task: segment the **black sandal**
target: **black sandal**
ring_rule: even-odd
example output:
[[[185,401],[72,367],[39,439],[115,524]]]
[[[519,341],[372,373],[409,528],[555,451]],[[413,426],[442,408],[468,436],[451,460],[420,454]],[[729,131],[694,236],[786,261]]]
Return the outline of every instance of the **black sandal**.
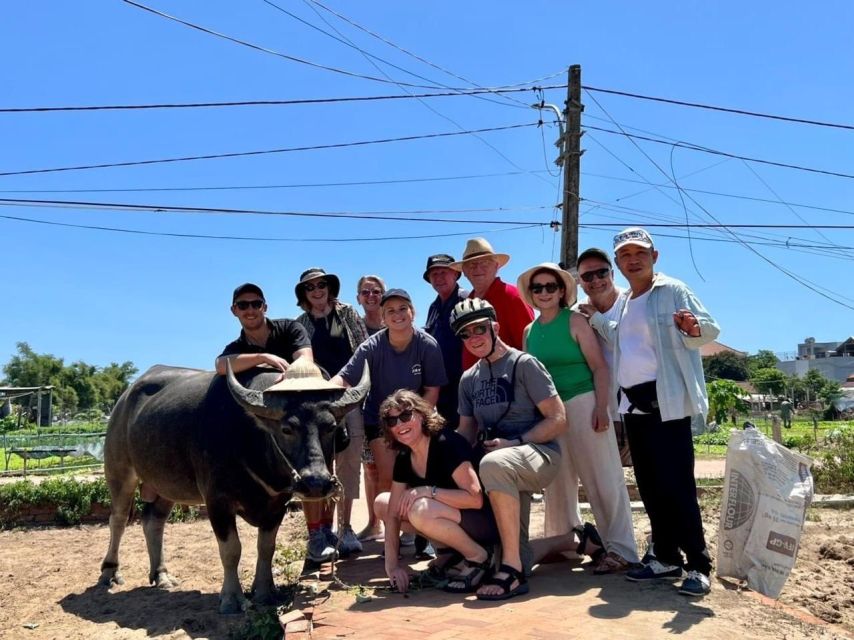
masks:
[[[456,575],[449,575],[448,571],[456,567],[465,560],[464,556],[456,550],[447,548],[437,550],[438,556],[435,560],[428,565],[427,574],[432,578],[438,581],[452,579]],[[440,564],[436,562],[443,559],[445,560]]]
[[[579,536],[579,542],[576,551],[577,554],[590,556],[593,561],[598,563],[607,552],[598,530],[593,523],[585,522],[582,527],[575,527],[571,530]],[[589,543],[598,546],[599,549],[591,553],[587,549]]]
[[[527,594],[529,591],[529,586],[523,571],[520,571],[506,564],[501,564],[497,573],[507,573],[507,578],[497,578],[493,575],[483,582],[483,585],[494,585],[502,588],[504,592],[497,594],[477,594],[477,600],[494,601],[504,600],[519,595]],[[515,580],[518,583],[516,587],[512,589],[510,587]]]
[[[485,561],[479,563],[463,558],[462,565],[470,571],[465,575],[460,574],[449,578],[449,583],[444,587],[444,591],[451,593],[472,593],[483,583],[485,578],[489,576],[492,564],[492,557],[489,552]],[[450,583],[457,583],[462,581],[463,587],[455,587]]]

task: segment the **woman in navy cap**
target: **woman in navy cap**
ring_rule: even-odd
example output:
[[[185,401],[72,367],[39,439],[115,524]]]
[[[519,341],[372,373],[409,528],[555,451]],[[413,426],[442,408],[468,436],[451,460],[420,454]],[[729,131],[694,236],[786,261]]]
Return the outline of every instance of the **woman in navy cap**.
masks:
[[[357,384],[361,377],[364,366],[368,365],[371,378],[371,389],[366,400],[364,411],[365,437],[369,443],[379,473],[378,493],[390,491],[395,455],[381,436],[379,408],[383,400],[399,389],[408,389],[421,395],[431,406],[435,406],[441,386],[447,382],[441,351],[435,339],[414,325],[415,311],[410,295],[403,289],[391,288],[383,296],[381,302],[382,317],[386,327],[363,342],[333,380],[348,387]]]

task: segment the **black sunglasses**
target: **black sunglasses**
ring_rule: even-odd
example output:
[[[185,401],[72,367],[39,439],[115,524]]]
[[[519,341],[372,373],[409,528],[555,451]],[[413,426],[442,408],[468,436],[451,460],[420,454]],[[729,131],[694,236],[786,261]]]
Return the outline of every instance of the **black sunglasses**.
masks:
[[[403,423],[409,422],[412,418],[414,413],[412,409],[401,412],[398,416],[387,415],[383,416],[383,421],[385,426],[389,428],[396,426],[398,422]]]
[[[327,281],[322,280],[315,284],[311,283],[307,283],[303,285],[306,292],[311,292],[316,289],[325,290],[328,285]]]
[[[483,324],[479,324],[471,328],[471,331],[461,330],[457,335],[464,341],[474,336],[478,336],[483,335],[487,332],[489,326],[488,322]]]
[[[562,288],[558,283],[554,282],[550,282],[545,284],[534,283],[529,286],[530,291],[535,294],[540,294],[544,290],[549,293],[555,293],[558,289]]]
[[[250,301],[242,300],[237,301],[233,304],[241,311],[246,310],[251,307],[256,310],[261,309],[265,302],[263,299],[255,299]]]
[[[381,289],[361,289],[360,293],[363,297],[367,297],[371,295],[380,296],[384,293]]]
[[[611,268],[602,268],[590,271],[583,274],[579,274],[581,279],[585,282],[590,283],[596,278],[600,279],[604,279],[611,273]]]

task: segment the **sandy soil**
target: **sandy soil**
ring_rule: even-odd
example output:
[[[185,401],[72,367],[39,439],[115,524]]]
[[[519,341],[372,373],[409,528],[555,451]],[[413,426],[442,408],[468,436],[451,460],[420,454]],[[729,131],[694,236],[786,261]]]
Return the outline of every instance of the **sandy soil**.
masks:
[[[221,616],[216,613],[222,574],[214,538],[207,521],[169,525],[165,536],[169,570],[183,581],[170,593],[147,586],[147,557],[140,525],[130,526],[123,541],[121,557],[125,584],[108,592],[95,586],[109,537],[107,526],[88,526],[62,529],[22,530],[0,533],[0,638],[60,639],[193,638],[228,638],[229,629],[242,623],[244,616]],[[687,612],[703,610],[685,637],[704,639],[730,637],[736,633],[746,638],[823,638],[854,637],[854,511],[814,510],[807,524],[797,565],[777,606],[773,607],[716,583],[709,597],[683,605]],[[540,597],[557,607],[581,605],[583,612],[593,612],[617,602],[631,602],[630,611],[608,620],[610,637],[636,637],[638,617],[656,609],[656,601],[662,597],[656,590],[641,589],[614,576],[604,584],[592,576],[583,575],[595,588],[565,591],[568,580],[551,565],[544,568],[539,588],[546,593],[548,576],[552,574],[556,590]],[[240,574],[245,588],[250,584],[254,567],[254,529],[240,524],[244,553]],[[301,514],[288,515],[279,543],[301,538]],[[831,624],[822,626],[796,619],[789,607],[809,612]],[[709,507],[707,539],[715,540],[716,514]],[[382,561],[375,557],[359,559],[359,563],[374,563],[378,579],[382,573]],[[645,519],[637,517],[638,535],[642,535]],[[591,625],[602,623],[592,615],[588,615]],[[671,628],[667,633],[680,633],[688,629]],[[445,601],[437,597],[433,607]]]

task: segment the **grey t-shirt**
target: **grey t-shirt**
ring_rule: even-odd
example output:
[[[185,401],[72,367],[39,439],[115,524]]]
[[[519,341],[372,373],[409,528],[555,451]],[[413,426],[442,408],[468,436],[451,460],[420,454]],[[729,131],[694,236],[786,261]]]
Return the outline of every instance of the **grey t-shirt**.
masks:
[[[398,353],[390,344],[387,330],[383,330],[375,334],[362,343],[338,374],[351,385],[356,385],[360,381],[365,361],[370,365],[371,387],[365,404],[364,419],[366,425],[379,425],[379,407],[383,400],[398,389],[408,389],[420,394],[424,387],[439,387],[447,383],[442,354],[436,341],[428,333],[416,328],[414,336],[404,351]]]
[[[459,416],[474,417],[480,429],[487,430],[489,437],[499,437],[507,439],[517,438],[528,431],[543,418],[536,406],[541,402],[558,394],[551,377],[541,362],[531,355],[509,347],[508,353],[492,364],[483,358],[463,374],[460,382],[459,403]],[[556,451],[560,450],[555,440],[542,444]],[[511,384],[515,363],[515,382]]]

